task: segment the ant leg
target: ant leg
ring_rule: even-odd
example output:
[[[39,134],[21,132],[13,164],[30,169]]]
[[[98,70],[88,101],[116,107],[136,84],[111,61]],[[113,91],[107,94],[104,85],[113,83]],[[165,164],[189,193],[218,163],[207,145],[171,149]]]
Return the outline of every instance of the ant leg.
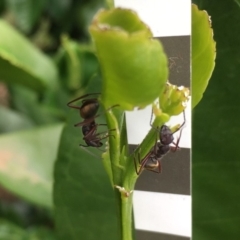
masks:
[[[158,133],[160,128],[159,127],[158,125],[157,127],[153,126],[153,124],[151,122],[152,122],[153,112],[153,107],[152,109],[151,116],[150,120],[150,126],[154,129],[156,130],[156,142],[157,142],[159,134]]]
[[[85,135],[83,138],[83,140],[93,142],[98,142],[103,141],[101,140],[111,137],[109,136],[114,137],[116,136],[108,134],[102,137],[103,136],[99,137],[96,137],[100,134],[95,134],[97,135],[91,135],[87,138]],[[102,146],[102,144],[101,142],[101,146],[96,146],[97,149],[102,151],[102,150],[98,148]],[[89,147],[90,146],[85,146],[81,144],[80,145],[85,147]],[[94,145],[89,145],[92,146]]]
[[[111,135],[107,134],[107,135],[98,139],[98,141],[100,141],[109,137],[112,136],[114,137],[114,135]],[[99,135],[98,133],[96,136]]]
[[[141,165],[138,172],[137,173],[138,175],[143,171],[144,167],[149,159],[149,157],[152,153],[152,151],[151,151],[142,159],[144,160],[140,161],[140,165]],[[139,158],[140,160],[140,155]]]
[[[87,145],[79,144],[80,147],[90,147]]]
[[[92,95],[100,95],[100,93],[92,93],[90,94],[86,94],[75,99],[67,103],[67,106],[71,108],[74,108],[80,110],[80,107],[72,105],[71,106],[72,103],[84,98],[85,98]]]
[[[100,135],[105,134],[111,131],[115,131],[117,129],[110,129],[109,131],[105,132],[101,132],[94,135],[94,137],[96,137]],[[100,140],[101,140],[109,136],[115,136],[113,135],[106,134],[108,135],[104,137],[99,139]],[[91,135],[91,134],[87,134],[85,137],[89,135]],[[88,132],[90,133],[92,131]],[[96,126],[97,128],[97,125]]]
[[[119,107],[121,105],[118,104],[116,104],[106,109],[106,111],[108,111],[115,107]]]
[[[81,148],[82,149],[89,154],[95,157],[96,158],[101,160],[101,158],[99,158],[99,157],[88,150],[85,148],[90,146],[86,146],[81,144],[79,145]]]
[[[94,115],[94,120],[97,116],[98,118],[103,112],[107,112],[111,110],[112,108],[120,106],[119,104],[116,104],[108,108],[104,111],[100,113],[95,116]]]
[[[186,121],[185,111],[183,111],[184,120],[182,124],[171,134],[173,134],[180,130],[180,128],[181,130],[184,125],[185,125]]]
[[[162,162],[158,161],[159,162],[158,171],[159,169],[158,173],[161,173],[161,163]]]
[[[184,129],[181,128],[179,136],[176,143],[173,142],[173,145],[174,143],[175,147],[170,147],[170,149],[172,152],[176,152],[177,148],[178,149],[180,148],[178,146],[181,138],[182,130]]]
[[[150,126],[153,127],[152,123],[151,122],[152,122],[153,112],[153,106],[152,108],[151,115],[150,122]]]
[[[99,115],[97,115],[93,117],[88,119],[83,119],[85,120],[79,123],[75,124],[74,123],[74,127],[75,127],[87,125],[94,121],[94,119]]]
[[[140,173],[141,172],[137,170],[137,165],[135,155],[134,156],[134,162],[135,170],[138,176]],[[140,154],[138,151],[138,161],[140,165]]]
[[[186,121],[185,111],[184,109],[183,114],[184,120],[182,124],[181,124],[179,128],[181,128],[185,125]]]
[[[157,153],[157,145],[158,135],[156,135],[156,138],[154,148],[153,150],[156,155]]]
[[[95,125],[102,126],[107,126],[107,124],[97,124]]]

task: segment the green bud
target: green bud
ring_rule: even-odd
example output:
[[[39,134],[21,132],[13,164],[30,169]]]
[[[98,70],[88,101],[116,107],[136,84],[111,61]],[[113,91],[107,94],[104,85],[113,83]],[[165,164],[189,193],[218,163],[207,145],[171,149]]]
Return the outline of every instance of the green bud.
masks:
[[[178,115],[186,108],[187,102],[189,99],[189,94],[190,92],[188,88],[181,86],[180,87],[169,83],[167,83],[165,89],[159,98],[160,106],[161,110],[171,116],[174,115]]]

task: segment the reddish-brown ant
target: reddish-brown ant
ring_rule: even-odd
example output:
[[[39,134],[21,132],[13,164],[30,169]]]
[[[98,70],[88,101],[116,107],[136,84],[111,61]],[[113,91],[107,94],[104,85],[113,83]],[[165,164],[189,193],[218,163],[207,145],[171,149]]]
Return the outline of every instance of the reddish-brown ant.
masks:
[[[140,155],[138,151],[138,162],[140,165],[139,171],[137,168],[136,159],[134,158],[135,169],[137,174],[139,175],[142,171],[144,169],[158,173],[161,173],[161,162],[160,162],[163,156],[169,152],[170,150],[174,152],[178,149],[178,145],[181,137],[182,131],[182,127],[184,126],[185,122],[185,112],[183,112],[184,116],[184,121],[173,133],[171,130],[168,126],[164,125],[160,127],[159,136],[160,142],[157,142],[157,138],[153,148],[141,161],[140,159]],[[173,134],[179,131],[180,129],[180,134],[176,143],[173,142],[174,139]],[[171,143],[175,145],[174,147],[169,145],[171,144]]]
[[[105,124],[96,124],[95,119],[97,117],[101,115],[96,113],[98,112],[99,107],[99,103],[97,98],[85,99],[87,97],[93,95],[98,95],[101,93],[94,93],[90,94],[87,94],[77,98],[71,101],[67,104],[70,108],[78,109],[80,113],[80,116],[85,120],[81,122],[74,125],[75,127],[80,126],[82,126],[83,140],[85,141],[86,145],[79,144],[81,145],[79,146],[88,147],[90,146],[98,148],[102,146],[104,144],[100,141],[110,136],[114,136],[109,134],[103,135],[105,132],[97,133],[97,127],[101,125],[107,125]],[[75,102],[80,100],[83,99],[82,101],[82,105],[80,106],[73,105],[71,104]],[[113,131],[116,129],[112,129],[108,131]],[[112,107],[108,109],[109,111]]]

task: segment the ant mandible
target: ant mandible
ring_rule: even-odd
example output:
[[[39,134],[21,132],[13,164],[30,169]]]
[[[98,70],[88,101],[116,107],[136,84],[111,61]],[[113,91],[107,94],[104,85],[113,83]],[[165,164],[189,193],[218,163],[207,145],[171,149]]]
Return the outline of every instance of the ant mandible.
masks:
[[[140,153],[138,151],[138,162],[140,165],[139,171],[137,168],[136,159],[134,158],[135,169],[138,176],[144,169],[154,172],[159,173],[161,173],[161,160],[165,154],[167,154],[170,150],[174,152],[178,149],[178,145],[181,137],[183,127],[185,123],[185,112],[183,112],[184,117],[184,121],[173,133],[171,130],[168,126],[164,125],[162,125],[159,132],[159,136],[160,142],[157,142],[157,138],[153,148],[141,161],[140,157]],[[180,134],[176,143],[173,142],[174,140],[173,134],[179,131],[180,129]],[[171,144],[171,143],[175,145],[174,147],[169,145]]]
[[[82,126],[83,140],[85,141],[86,145],[79,144],[81,145],[79,146],[88,147],[90,146],[98,148],[102,146],[104,144],[100,141],[108,137],[114,135],[106,134],[104,137],[103,134],[107,132],[105,132],[97,133],[97,127],[101,125],[107,125],[105,124],[96,124],[95,119],[97,117],[101,115],[96,113],[98,112],[99,107],[99,103],[97,98],[84,99],[89,96],[94,95],[100,95],[100,93],[94,93],[90,94],[86,94],[71,101],[67,104],[70,108],[78,109],[80,113],[80,116],[85,120],[81,122],[74,125],[75,127],[80,126]],[[71,104],[75,102],[80,100],[83,99],[82,101],[82,105],[80,106],[73,105]],[[112,129],[108,131],[112,131],[116,129]],[[112,107],[108,109],[109,111]]]

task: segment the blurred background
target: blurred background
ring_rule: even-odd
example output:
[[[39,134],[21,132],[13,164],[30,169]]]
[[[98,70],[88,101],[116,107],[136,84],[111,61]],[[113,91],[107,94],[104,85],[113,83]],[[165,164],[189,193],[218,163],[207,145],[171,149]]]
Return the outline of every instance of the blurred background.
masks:
[[[51,192],[51,184],[53,172],[53,162],[56,157],[57,148],[63,124],[66,119],[67,107],[65,103],[84,92],[91,79],[98,77],[98,64],[90,44],[90,38],[88,28],[93,16],[99,8],[104,7],[104,0],[43,0],[39,1],[29,0],[0,0],[0,239],[55,239],[51,198],[44,192]]]

